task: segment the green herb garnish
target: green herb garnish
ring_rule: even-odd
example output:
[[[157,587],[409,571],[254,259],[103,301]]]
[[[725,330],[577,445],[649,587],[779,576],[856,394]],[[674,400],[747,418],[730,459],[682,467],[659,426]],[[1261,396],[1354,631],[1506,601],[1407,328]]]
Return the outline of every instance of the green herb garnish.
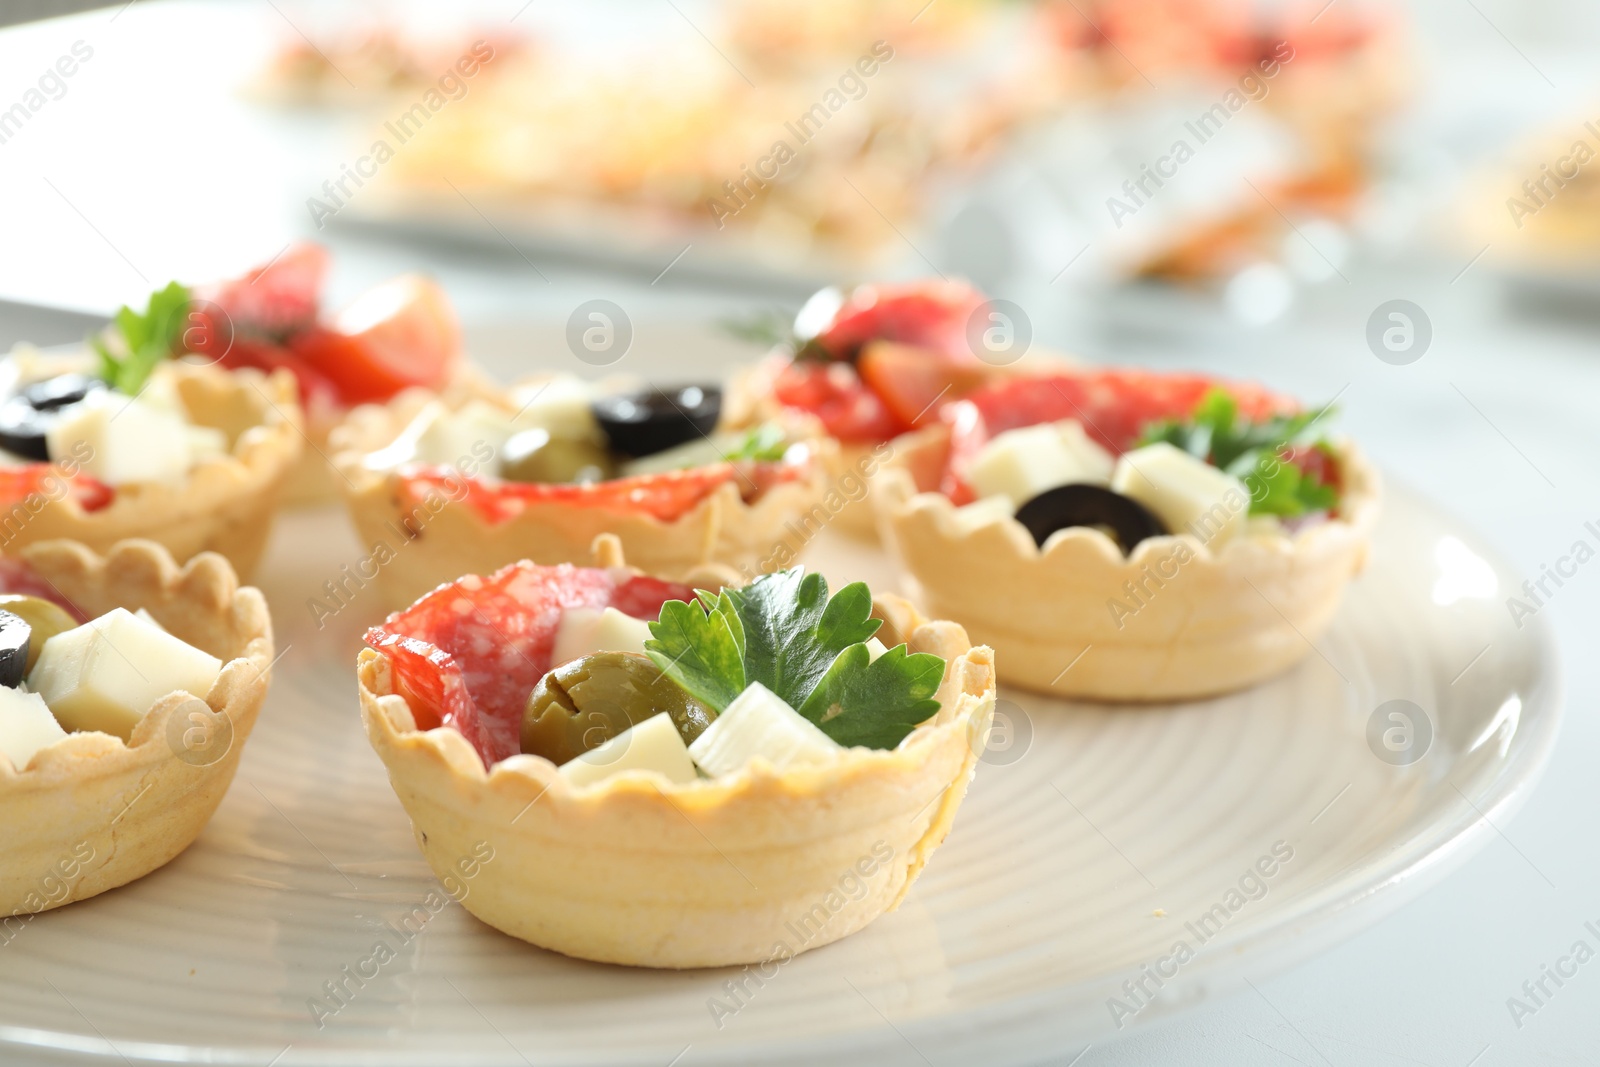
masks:
[[[871,595],[864,583],[847,584],[830,599],[824,577],[795,568],[764,576],[742,588],[698,593],[699,603],[667,602],[644,649],[659,668],[689,693],[720,712],[748,685],[758,681],[839,743],[890,749],[938,709],[935,693],[946,667],[942,658],[897,647],[872,662],[865,642],[882,626],[872,615]]]
[[[1311,511],[1331,509],[1337,502],[1337,490],[1283,457],[1290,448],[1308,444],[1324,452],[1330,447],[1325,441],[1311,438],[1310,428],[1333,409],[1329,406],[1288,416],[1277,416],[1258,422],[1240,421],[1235,399],[1223,389],[1212,389],[1206,393],[1188,420],[1163,420],[1147,427],[1135,447],[1161,442],[1169,443],[1241,479],[1251,493],[1250,513],[1293,517]]]
[[[750,430],[739,444],[724,454],[724,459],[730,462],[744,460],[760,462],[776,462],[782,460],[789,446],[787,435],[780,427],[772,424],[764,424]]]
[[[116,351],[100,336],[91,337],[90,343],[100,358],[99,375],[114,389],[127,395],[136,395],[159,364],[178,350],[190,301],[190,291],[175,281],[151,294],[143,315],[128,306],[119,307],[110,329],[120,351]]]
[[[796,347],[793,329],[794,313],[771,309],[740,317],[727,317],[717,320],[716,325],[726,333],[740,340],[767,347]]]
[[[909,654],[904,644],[890,649],[873,662],[866,644],[856,644],[841,653],[799,710],[841,745],[891,749],[917,726],[939,710],[939,703],[933,696],[943,679],[944,659],[930,654]]]

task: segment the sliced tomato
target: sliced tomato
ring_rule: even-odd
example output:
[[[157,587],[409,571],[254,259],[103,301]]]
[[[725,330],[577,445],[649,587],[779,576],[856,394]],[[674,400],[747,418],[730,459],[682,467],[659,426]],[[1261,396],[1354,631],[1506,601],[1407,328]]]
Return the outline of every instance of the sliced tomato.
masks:
[[[22,466],[0,468],[0,505],[9,506],[22,503],[35,494],[48,499],[69,498],[85,512],[99,511],[111,502],[115,494],[111,487],[85,474],[64,475],[51,464],[35,463]]]
[[[830,321],[812,337],[800,339],[814,343],[834,359],[853,360],[867,343],[876,340],[893,341],[930,349],[947,355],[973,358],[967,340],[967,324],[973,313],[988,301],[985,296],[966,282],[928,279],[910,283],[861,285],[849,292]]]
[[[975,360],[952,359],[932,350],[888,342],[872,342],[864,348],[857,363],[859,376],[883,402],[898,423],[906,429],[937,423],[942,406],[982,386],[992,375],[992,368]]]
[[[343,400],[350,404],[383,400],[410,386],[440,387],[460,358],[461,340],[458,322],[443,290],[433,280],[410,273],[390,280],[367,292],[324,324],[312,326],[290,339],[289,350],[332,383]]]
[[[401,474],[401,483],[412,504],[433,493],[463,500],[491,522],[504,522],[521,513],[529,503],[562,503],[570,506],[601,509],[624,514],[645,514],[668,523],[681,517],[717,489],[737,476],[732,463],[688,470],[621,478],[594,484],[502,482],[463,477],[450,468],[423,468]],[[460,495],[463,481],[468,488],[464,496]]]
[[[802,361],[788,364],[779,373],[774,384],[774,397],[780,404],[816,415],[830,435],[845,442],[874,443],[887,440],[904,431],[909,425],[898,420],[881,397],[865,384],[854,368],[848,364]]]
[[[541,566],[522,560],[486,577],[467,577],[440,587],[367,632],[363,640],[389,660],[397,689],[412,708],[419,730],[447,725],[461,732],[489,766],[520,751],[520,725],[528,694],[551,664],[555,635],[566,608],[615,606],[640,618],[655,619],[666,599],[693,600],[691,587],[595,568]]]
[[[219,324],[218,336],[257,335],[281,340],[314,322],[319,311],[321,291],[330,260],[326,249],[314,243],[302,242],[292,246],[270,262],[238,278],[197,289],[196,298],[215,304],[231,322]]]

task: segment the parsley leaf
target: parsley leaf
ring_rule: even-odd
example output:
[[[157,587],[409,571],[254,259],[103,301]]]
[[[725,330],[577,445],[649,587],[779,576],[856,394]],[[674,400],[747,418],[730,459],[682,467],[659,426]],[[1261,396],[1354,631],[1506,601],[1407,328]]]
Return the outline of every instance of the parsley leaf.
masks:
[[[652,629],[645,651],[664,673],[697,698],[719,712],[750,684],[759,682],[842,745],[891,748],[939,708],[933,697],[944,674],[944,659],[927,653],[909,654],[903,644],[873,661],[865,642],[879,630],[881,622],[871,617],[872,597],[863,582],[847,585],[830,598],[825,578],[797,568],[760,577],[747,586],[715,594],[697,590],[698,603],[667,602]]]
[[[829,600],[827,582],[820,573],[805,574],[801,567],[760,577],[745,587],[729,591],[742,619],[747,642],[745,661],[747,682],[760,682],[796,710],[803,703],[840,653],[850,646],[867,640],[880,628],[880,621],[871,618],[872,596],[863,582],[847,585]]]
[[[724,459],[729,462],[744,460],[763,462],[776,462],[782,460],[789,446],[788,438],[781,427],[768,423],[751,429],[737,445],[724,453]]]
[[[102,337],[92,337],[89,342],[100,358],[99,374],[113,389],[128,395],[136,395],[159,364],[177,351],[190,302],[190,291],[175,281],[151,294],[145,311],[142,315],[127,305],[119,308],[113,320],[112,329],[113,339],[119,341],[117,353]]]
[[[1207,391],[1188,420],[1162,420],[1147,426],[1135,447],[1158,442],[1167,442],[1242,479],[1251,495],[1250,513],[1293,516],[1336,506],[1338,491],[1287,458],[1291,449],[1305,444],[1311,426],[1334,409],[1329,407],[1253,422],[1239,420],[1236,400],[1223,389]],[[1326,451],[1326,443],[1319,440],[1311,446]]]
[[[941,657],[926,653],[909,654],[904,644],[889,650],[873,662],[866,644],[857,644],[840,654],[804,703],[797,710],[841,745],[891,748],[940,708],[933,696],[943,677],[945,662]]]
[[[744,636],[738,613],[724,595],[720,598],[701,592],[702,598],[710,598],[717,607],[708,613],[698,604],[675,600],[663,604],[658,621],[648,624],[653,638],[645,643],[646,653],[659,668],[690,694],[718,711],[724,709],[746,686],[744,660]]]
[[[798,347],[793,330],[794,313],[769,308],[743,317],[728,317],[717,320],[716,324],[727,334],[741,340],[767,347],[780,347],[792,350]]]

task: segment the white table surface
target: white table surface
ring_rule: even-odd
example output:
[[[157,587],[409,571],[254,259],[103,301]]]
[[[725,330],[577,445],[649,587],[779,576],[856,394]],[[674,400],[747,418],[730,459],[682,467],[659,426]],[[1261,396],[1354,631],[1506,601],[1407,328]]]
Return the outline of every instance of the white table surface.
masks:
[[[1440,500],[1532,577],[1563,553],[1600,514],[1600,323],[1516,310],[1487,264],[1461,271],[1471,254],[1413,248],[1382,263],[1359,257],[1276,326],[1244,330],[1215,315],[1145,317],[1073,296],[1073,279],[1011,279],[1042,340],[1072,347],[1095,359],[1194,367],[1261,379],[1310,399],[1339,395],[1343,423],[1394,476]],[[291,238],[311,233],[303,201],[347,152],[338,135],[307,144],[286,119],[245,106],[229,89],[286,26],[270,4],[146,3],[0,32],[0,110],[9,105],[75,40],[91,42],[95,55],[0,153],[0,298],[103,311],[173,277],[202,278],[271,256]],[[1543,783],[1516,821],[1444,884],[1352,940],[1286,974],[1260,977],[1254,990],[1050,1061],[1087,1067],[1145,1064],[1469,1064],[1600,1063],[1600,962],[1590,962],[1536,1014],[1515,1025],[1506,1002],[1581,937],[1600,948],[1583,923],[1600,922],[1599,729],[1593,709],[1600,692],[1600,563],[1582,568],[1546,606],[1563,643],[1569,711],[1562,739]],[[519,255],[422,249],[335,234],[337,299],[397,270],[423,266],[439,275],[458,302],[476,356],[505,375],[552,363],[566,315],[581,300],[603,295],[626,307],[638,330],[630,368],[648,374],[650,355],[693,345],[709,370],[743,353],[704,332],[711,317],[771,302],[677,286],[670,274],[655,286],[543,262],[544,281]],[[1598,16],[1557,5],[1462,2],[1423,6],[1418,106],[1400,129],[1433,142],[1416,156],[1447,172],[1491,138],[1600,98],[1591,68]],[[1399,296],[1421,304],[1434,324],[1433,347],[1415,365],[1382,364],[1364,344],[1365,320],[1379,303]]]

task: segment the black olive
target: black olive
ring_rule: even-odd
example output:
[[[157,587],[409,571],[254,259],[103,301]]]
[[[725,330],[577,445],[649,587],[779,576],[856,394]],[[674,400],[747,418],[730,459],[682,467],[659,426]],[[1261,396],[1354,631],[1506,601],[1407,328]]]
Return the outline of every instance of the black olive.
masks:
[[[45,433],[51,418],[32,406],[24,397],[15,396],[0,404],[0,448],[23,458],[44,462],[50,461]]]
[[[24,619],[8,611],[0,610],[0,686],[15,688],[24,680],[29,657],[31,627]]]
[[[43,462],[50,461],[45,433],[60,409],[83,400],[92,392],[106,388],[104,381],[79,374],[65,374],[29,384],[18,394],[0,403],[0,448],[18,456]]]
[[[1070,484],[1050,489],[1026,502],[1018,509],[1015,518],[1026,527],[1041,548],[1055,531],[1071,527],[1099,527],[1105,529],[1127,553],[1145,538],[1164,535],[1169,532],[1157,517],[1137,501],[1100,486],[1085,484]]]
[[[722,392],[719,387],[690,385],[667,389],[653,388],[601,397],[592,404],[594,414],[614,450],[632,458],[647,456],[705,436],[716,426],[721,412]]]
[[[28,385],[21,392],[21,396],[35,409],[42,412],[51,411],[82,401],[92,392],[107,388],[106,383],[101,379],[75,373],[66,373]]]

